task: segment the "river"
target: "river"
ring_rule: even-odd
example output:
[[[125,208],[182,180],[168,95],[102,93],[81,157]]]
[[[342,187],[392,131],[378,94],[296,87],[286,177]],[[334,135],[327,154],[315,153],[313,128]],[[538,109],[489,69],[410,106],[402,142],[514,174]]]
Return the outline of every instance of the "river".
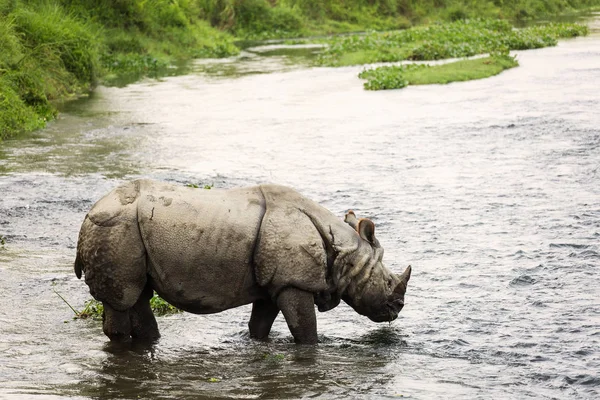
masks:
[[[338,398],[491,399],[598,398],[600,394],[600,78],[600,31],[595,21],[590,36],[561,42],[556,47],[516,53],[521,66],[485,80],[376,92],[364,91],[357,74],[362,68],[310,68],[275,48],[246,51],[240,59],[196,62],[187,75],[144,81],[118,88],[99,87],[90,97],[66,104],[63,113],[45,129],[0,144],[0,233],[7,243],[0,246],[0,398],[79,399]],[[78,231],[84,216],[95,201],[121,181],[141,177],[227,188],[269,182],[289,185],[341,216],[350,208],[373,219],[387,266],[396,272],[414,266],[404,308],[394,323],[374,324],[345,305],[318,315],[319,346],[295,346],[281,315],[276,321],[269,342],[257,342],[247,336],[248,306],[213,315],[179,314],[157,318],[163,338],[152,348],[124,348],[110,345],[97,320],[76,320],[56,291],[78,310],[90,296],[84,282],[76,279],[72,268]]]

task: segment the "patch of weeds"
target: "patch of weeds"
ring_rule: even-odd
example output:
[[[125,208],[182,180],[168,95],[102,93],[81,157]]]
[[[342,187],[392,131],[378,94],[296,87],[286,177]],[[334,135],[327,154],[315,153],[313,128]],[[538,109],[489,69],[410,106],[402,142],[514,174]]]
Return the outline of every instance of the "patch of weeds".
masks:
[[[55,282],[52,283],[54,293],[74,312],[75,316],[73,319],[85,319],[89,318],[96,319],[101,319],[103,312],[103,304],[94,300],[88,300],[85,304],[84,310],[80,311],[76,310],[60,293],[58,293],[54,287],[55,286]]]
[[[100,302],[94,299],[87,300],[84,304],[84,308],[80,311],[71,306],[64,297],[53,288],[54,293],[67,304],[69,308],[73,311],[75,315],[72,319],[83,319],[102,320],[104,309],[102,302]],[[150,306],[153,312],[157,316],[162,316],[174,314],[182,312],[183,311],[171,305],[155,293],[150,300]]]
[[[91,300],[86,301],[84,305],[84,309],[78,313],[76,310],[76,316],[72,319],[86,319],[90,318],[94,320],[102,320],[102,316],[104,311],[103,304],[93,299],[89,299]]]
[[[273,354],[267,353],[265,354],[264,355],[264,359],[267,361],[281,362],[282,361],[285,359],[285,355],[283,354],[277,353]]]
[[[101,58],[101,63],[105,70],[115,73],[130,73],[149,74],[156,73],[159,69],[168,67],[168,63],[147,54],[137,54],[129,53],[125,54],[121,53],[115,53],[117,54],[103,55]]]
[[[4,236],[0,235],[0,246],[4,246],[6,243],[6,238]]]
[[[510,50],[534,49],[556,45],[558,39],[587,35],[588,29],[585,25],[566,23],[555,23],[519,29],[514,29],[508,21],[500,20],[459,20],[451,23],[438,24],[391,32],[373,32],[365,34],[334,37],[328,41],[329,46],[320,55],[317,62],[322,65],[332,66],[355,65],[363,63],[390,62],[408,60],[423,61],[470,57],[475,55],[489,53],[499,48],[506,48]]]
[[[398,89],[403,88],[409,85],[409,81],[406,77],[406,73],[410,71],[425,69],[430,67],[424,64],[407,64],[409,65],[391,66],[386,66],[373,69],[368,69],[363,71],[359,74],[359,78],[368,80],[364,84],[364,88],[367,90],[375,90]]]
[[[399,89],[410,85],[443,84],[454,82],[481,79],[496,75],[505,70],[519,65],[515,57],[509,55],[507,50],[492,52],[489,57],[460,61],[433,66],[416,64],[397,66],[386,66],[363,71],[359,74],[359,78],[368,80],[364,83],[364,89],[371,90]]]
[[[214,183],[209,185],[210,184],[203,184],[205,185],[199,184],[190,183],[186,184],[186,187],[195,188],[202,188],[208,190],[212,189],[214,187]]]
[[[182,312],[183,311],[175,307],[167,302],[155,293],[150,300],[150,304],[151,308],[155,315],[160,316],[168,315]]]

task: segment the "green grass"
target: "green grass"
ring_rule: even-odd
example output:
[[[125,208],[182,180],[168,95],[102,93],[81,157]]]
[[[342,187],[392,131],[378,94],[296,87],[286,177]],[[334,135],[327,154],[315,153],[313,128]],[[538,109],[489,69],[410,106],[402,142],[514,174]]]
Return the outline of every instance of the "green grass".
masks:
[[[202,188],[208,190],[212,189],[214,187],[214,183],[212,184],[200,184],[202,183],[197,184],[191,183],[189,183],[185,185],[186,187],[195,188]]]
[[[87,301],[82,311],[72,310],[76,313],[75,319],[86,319],[90,318],[96,320],[101,320],[104,309],[102,303],[92,299]],[[169,315],[181,312],[181,310],[168,303],[155,293],[153,297],[150,300],[150,305],[153,312],[156,316],[160,316]]]
[[[376,90],[397,89],[412,85],[445,84],[453,82],[466,81],[485,78],[496,75],[505,70],[516,67],[518,63],[515,58],[505,54],[499,54],[482,58],[458,61],[434,66],[414,64],[399,66],[387,66],[366,70],[360,73],[359,77],[366,80],[364,87],[368,90]]]
[[[105,75],[136,74],[140,76],[151,75],[178,60],[194,58],[223,57],[236,54],[240,51],[233,43],[233,36],[212,27],[209,22],[203,19],[198,0],[59,0],[63,5],[71,10],[81,19],[95,23],[102,27],[104,50],[100,59]]]
[[[14,1],[0,0],[0,140],[5,139],[19,132],[33,130],[44,126],[46,121],[55,117],[57,112],[53,102],[65,99],[87,90],[92,86],[97,76],[99,54],[96,33],[89,25],[78,20],[56,4],[49,2],[36,2],[32,5],[19,7],[20,2]]]
[[[421,61],[468,57],[505,49],[512,50],[520,50],[554,46],[559,38],[567,38],[585,35],[589,32],[586,26],[578,24],[557,23],[516,29],[506,20],[461,20],[450,23],[432,25],[391,32],[373,32],[368,34],[334,37],[326,41],[329,46],[319,57],[318,64],[329,66],[358,65],[379,62],[391,62],[407,60],[417,60]]]

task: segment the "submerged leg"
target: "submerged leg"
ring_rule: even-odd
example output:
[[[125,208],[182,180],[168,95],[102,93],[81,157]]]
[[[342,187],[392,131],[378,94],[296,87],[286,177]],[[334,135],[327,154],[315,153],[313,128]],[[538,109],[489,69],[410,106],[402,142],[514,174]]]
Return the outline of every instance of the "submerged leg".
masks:
[[[253,303],[251,316],[249,324],[250,337],[258,339],[266,339],[270,332],[273,323],[279,312],[279,308],[269,299],[261,299]]]
[[[314,302],[314,297],[312,293],[291,287],[282,290],[277,299],[277,305],[281,310],[286,320],[288,326],[294,338],[296,343],[305,344],[316,344],[318,340],[317,337],[317,326]]]
[[[124,311],[118,311],[114,309],[107,303],[103,302],[104,311],[103,314],[103,331],[107,337],[108,336],[111,341],[123,342],[129,339],[132,330],[128,310]]]
[[[146,341],[156,341],[160,336],[157,323],[151,308],[149,302],[153,295],[153,290],[151,286],[147,284],[141,294],[134,306],[129,311],[129,315],[131,326],[131,336],[135,339]]]

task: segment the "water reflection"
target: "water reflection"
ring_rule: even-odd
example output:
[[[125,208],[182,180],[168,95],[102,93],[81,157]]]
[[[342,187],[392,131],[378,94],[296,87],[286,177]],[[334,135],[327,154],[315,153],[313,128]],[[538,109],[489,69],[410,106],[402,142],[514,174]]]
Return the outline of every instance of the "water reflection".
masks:
[[[392,377],[386,370],[389,363],[397,357],[403,342],[395,331],[384,328],[353,344],[333,343],[316,346],[297,346],[291,343],[263,343],[250,340],[240,340],[232,346],[213,348],[166,348],[159,346],[116,345],[110,344],[105,345],[106,358],[92,377],[77,384],[77,394],[96,399],[129,398],[182,398],[186,399],[243,398],[300,398],[318,396],[327,393],[328,397],[341,397],[370,390],[377,385],[381,390]],[[355,381],[357,376],[363,377],[360,382]]]

